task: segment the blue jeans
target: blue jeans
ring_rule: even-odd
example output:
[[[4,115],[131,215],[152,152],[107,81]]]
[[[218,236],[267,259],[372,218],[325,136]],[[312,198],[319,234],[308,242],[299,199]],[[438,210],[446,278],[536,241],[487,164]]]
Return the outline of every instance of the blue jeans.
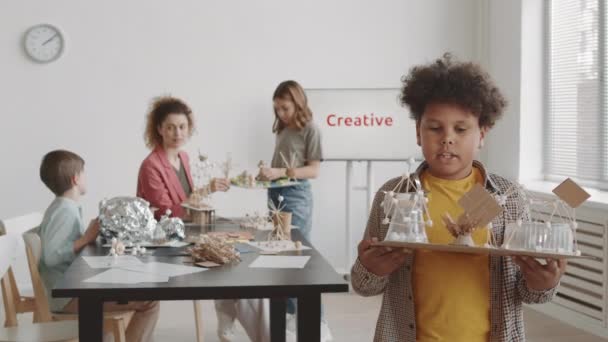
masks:
[[[292,225],[297,226],[305,239],[310,242],[310,234],[312,223],[312,219],[313,201],[310,183],[306,180],[300,180],[300,184],[295,186],[279,188],[269,189],[268,194],[269,199],[272,200],[275,206],[279,207],[279,203],[278,199],[279,195],[283,196],[283,201],[281,204],[283,207],[282,211],[292,213]]]
[[[283,196],[283,200],[281,204],[283,207],[282,211],[288,212],[292,212],[292,225],[297,226],[305,239],[310,243],[310,234],[312,223],[312,214],[313,204],[311,188],[309,181],[305,180],[300,180],[300,184],[290,187],[276,188],[267,190],[269,199],[273,201],[274,205],[278,207],[279,203],[278,199],[279,195]],[[287,313],[296,314],[297,302],[295,298],[287,298]]]

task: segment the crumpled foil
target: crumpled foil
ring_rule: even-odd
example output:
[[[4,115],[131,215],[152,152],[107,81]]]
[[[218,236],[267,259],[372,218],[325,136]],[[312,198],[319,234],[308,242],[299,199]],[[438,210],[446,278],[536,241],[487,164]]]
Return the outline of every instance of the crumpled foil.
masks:
[[[161,220],[158,222],[156,230],[158,231],[160,226],[160,229],[165,234],[165,239],[170,240],[183,240],[185,237],[185,225],[183,221],[179,218],[175,217],[169,217],[170,211],[168,210],[167,214],[161,217]],[[161,234],[155,231],[155,239],[157,239],[157,236]]]
[[[138,243],[172,239],[183,239],[184,235],[184,225],[180,218],[164,218],[169,221],[165,223],[160,223],[156,221],[147,201],[137,197],[117,197],[107,200],[103,200],[100,204],[100,213],[99,218],[101,235],[109,242],[113,237],[124,242]]]

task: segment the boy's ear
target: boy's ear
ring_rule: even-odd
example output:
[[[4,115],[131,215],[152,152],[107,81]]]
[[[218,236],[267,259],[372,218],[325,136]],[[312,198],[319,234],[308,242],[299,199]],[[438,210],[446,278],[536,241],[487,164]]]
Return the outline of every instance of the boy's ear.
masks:
[[[482,148],[484,144],[484,140],[487,133],[489,129],[488,127],[481,127],[480,131],[480,135],[479,148]]]

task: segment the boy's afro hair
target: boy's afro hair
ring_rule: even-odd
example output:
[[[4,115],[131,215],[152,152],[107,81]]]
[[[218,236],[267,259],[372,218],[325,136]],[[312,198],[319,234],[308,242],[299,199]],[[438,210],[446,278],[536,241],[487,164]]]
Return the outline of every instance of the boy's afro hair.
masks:
[[[479,120],[479,126],[491,128],[502,114],[507,102],[486,72],[483,71],[479,65],[472,63],[466,63],[455,61],[450,53],[445,53],[443,57],[428,65],[421,65],[413,67],[408,74],[402,77],[403,85],[400,96],[401,104],[410,108],[411,118],[420,121],[427,105],[431,103],[446,103],[458,105],[472,112]]]

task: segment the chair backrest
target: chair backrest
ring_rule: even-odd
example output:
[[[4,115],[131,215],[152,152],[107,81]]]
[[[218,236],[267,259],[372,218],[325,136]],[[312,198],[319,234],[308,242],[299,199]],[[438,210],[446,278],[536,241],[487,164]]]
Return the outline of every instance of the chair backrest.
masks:
[[[30,312],[34,311],[34,299],[22,296],[19,291],[12,268],[9,267],[1,280],[0,286],[2,291],[3,301],[5,312],[5,326],[17,326],[17,313]],[[0,235],[8,234],[15,236],[20,236],[25,232],[39,226],[43,218],[43,214],[39,212],[34,212],[25,215],[0,221]],[[16,240],[14,245],[16,249],[14,257],[18,256],[19,247],[23,247],[21,238]],[[18,267],[24,260],[20,259],[15,261]],[[20,270],[22,268],[16,267]]]
[[[34,212],[21,216],[4,220],[0,220],[0,236],[7,232],[16,235],[22,235],[27,231],[40,225],[43,218],[43,214],[39,212]]]
[[[0,235],[0,278],[4,278],[7,274],[8,270],[15,260],[16,256],[17,245],[19,236],[12,234],[6,234],[4,235]]]
[[[36,314],[38,322],[48,322],[52,321],[52,316],[48,302],[48,296],[40,275],[38,268],[41,252],[41,243],[40,236],[34,232],[28,232],[23,235],[23,240],[25,241],[27,258],[34,294],[36,306]]]
[[[13,278],[10,266],[14,263],[16,256],[16,252],[18,244],[18,235],[10,234],[0,235],[0,284],[2,288],[2,295],[5,312],[5,326],[17,326],[17,321],[16,312],[17,314],[16,302],[18,302],[18,294],[15,293],[14,288],[16,288],[11,281]]]
[[[41,256],[42,249],[40,236],[37,230],[30,230],[22,235],[25,243],[26,251],[29,249],[32,258],[32,262],[38,266]],[[28,265],[30,264],[29,255],[28,257]]]

